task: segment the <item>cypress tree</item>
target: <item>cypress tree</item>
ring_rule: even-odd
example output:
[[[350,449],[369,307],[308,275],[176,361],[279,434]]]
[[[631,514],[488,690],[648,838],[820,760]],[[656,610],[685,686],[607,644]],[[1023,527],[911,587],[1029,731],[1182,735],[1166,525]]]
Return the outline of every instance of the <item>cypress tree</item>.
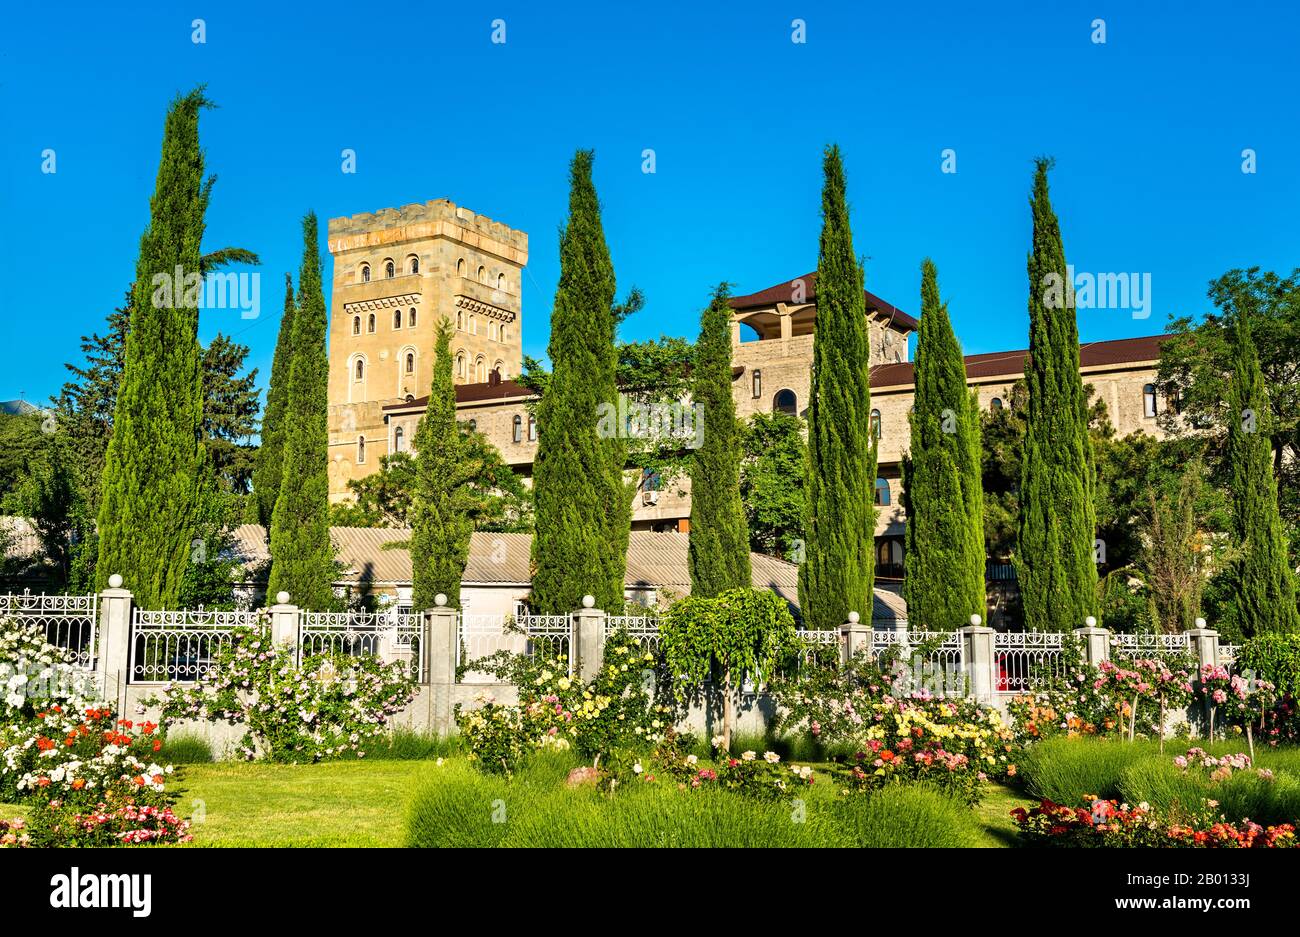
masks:
[[[286,289],[284,308],[273,359],[253,478],[253,495],[249,503],[249,520],[269,530],[283,472],[284,424],[293,351],[293,328],[295,303],[291,275],[285,274]]]
[[[572,160],[569,217],[560,239],[560,274],[552,314],[549,353],[554,371],[537,409],[539,441],[534,467],[536,530],[532,546],[532,607],[540,613],[565,613],[579,607],[583,594],[593,594],[598,607],[614,611],[622,608],[632,494],[622,475],[625,461],[624,427],[617,406],[614,297],[617,284],[602,227],[599,204],[591,175],[594,153],[580,150]]]
[[[966,624],[972,614],[986,615],[982,477],[978,398],[967,386],[963,356],[938,289],[935,265],[928,259],[923,262],[922,307],[914,367],[914,409],[909,416],[911,451],[903,460],[904,504],[907,517],[905,575],[902,592],[910,621],[918,630],[949,631]]]
[[[1094,559],[1096,469],[1088,427],[1088,406],[1079,369],[1079,344],[1073,297],[1058,221],[1051,207],[1047,176],[1052,161],[1043,157],[1037,161],[1032,197],[1033,239],[1028,261],[1030,339],[1025,371],[1028,400],[1022,467],[1016,565],[1027,630],[1063,631],[1082,626],[1087,615],[1097,613],[1097,571]]]
[[[823,218],[815,292],[817,309],[808,422],[806,557],[799,570],[799,592],[803,616],[809,629],[837,629],[851,610],[871,619],[873,604],[875,510],[872,496],[877,462],[877,442],[871,430],[869,364],[863,272],[854,254],[841,155],[837,146],[829,146],[824,159]]]
[[[1289,566],[1287,544],[1279,513],[1272,461],[1270,409],[1251,329],[1244,313],[1237,314],[1234,331],[1235,364],[1228,390],[1228,425],[1226,459],[1231,468],[1231,490],[1234,526],[1240,554],[1235,563],[1237,604],[1244,634],[1248,637],[1270,632],[1293,632],[1300,629],[1300,616],[1297,612],[1294,575]]]
[[[133,289],[122,376],[114,411],[113,430],[106,454],[98,522],[99,551],[96,569],[97,588],[103,589],[110,574],[120,574],[142,608],[156,609],[175,605],[196,534],[206,476],[202,438],[202,387],[201,350],[197,340],[201,245],[210,184],[204,180],[204,158],[198,140],[199,111],[211,105],[200,88],[174,100],[165,120],[161,159],[147,228],[142,236]]]
[[[410,544],[413,572],[413,604],[416,609],[433,608],[435,595],[445,593],[451,606],[459,606],[459,590],[468,557],[473,526],[465,500],[466,474],[470,469],[456,415],[452,359],[450,348],[451,331],[444,320],[439,325],[430,398],[414,437],[416,453],[416,484],[413,502],[412,538]]]
[[[301,607],[319,611],[333,606],[334,563],[328,520],[328,420],[326,335],[327,321],[322,287],[317,218],[312,212],[303,219],[304,247],[294,317],[289,386],[283,422],[283,467],[280,488],[273,513],[270,539],[271,569],[267,593],[272,596],[283,590]]]
[[[747,524],[740,491],[741,436],[732,395],[730,310],[728,286],[719,284],[708,307],[703,311],[692,379],[692,400],[703,417],[702,439],[691,463],[692,501],[688,555],[693,596],[712,597],[730,589],[752,587]]]

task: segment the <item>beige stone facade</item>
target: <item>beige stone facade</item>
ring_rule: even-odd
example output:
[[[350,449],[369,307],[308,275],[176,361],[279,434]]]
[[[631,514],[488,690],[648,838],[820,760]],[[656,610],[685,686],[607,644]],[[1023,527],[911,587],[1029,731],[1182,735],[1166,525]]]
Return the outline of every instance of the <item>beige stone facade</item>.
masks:
[[[333,502],[347,498],[347,481],[377,470],[381,456],[410,447],[414,425],[386,422],[385,406],[427,395],[432,379],[432,361],[437,322],[444,319],[454,326],[455,378],[458,384],[486,384],[492,371],[507,379],[521,370],[521,282],[528,255],[528,235],[443,199],[329,220],[328,246],[334,262],[329,347],[330,453],[330,495]]]

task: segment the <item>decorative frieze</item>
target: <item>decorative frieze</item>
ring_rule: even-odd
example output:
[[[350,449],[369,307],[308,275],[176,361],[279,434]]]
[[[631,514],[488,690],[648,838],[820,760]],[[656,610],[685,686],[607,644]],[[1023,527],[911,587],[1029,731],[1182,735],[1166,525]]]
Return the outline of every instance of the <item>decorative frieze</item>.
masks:
[[[419,303],[421,298],[419,293],[411,293],[397,296],[385,297],[376,299],[344,303],[344,311],[349,314],[392,308],[405,308]]]
[[[458,294],[455,298],[455,304],[457,309],[505,322],[513,322],[517,316],[514,312],[467,296]]]

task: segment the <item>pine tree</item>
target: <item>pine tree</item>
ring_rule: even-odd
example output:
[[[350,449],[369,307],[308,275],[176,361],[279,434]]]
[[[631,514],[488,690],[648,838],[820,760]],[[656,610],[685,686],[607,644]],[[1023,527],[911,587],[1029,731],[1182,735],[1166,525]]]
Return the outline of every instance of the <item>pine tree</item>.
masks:
[[[746,515],[740,495],[741,434],[732,393],[730,309],[728,289],[726,283],[717,286],[710,304],[703,312],[692,380],[692,395],[698,419],[701,412],[704,420],[701,444],[691,462],[692,501],[688,555],[693,596],[713,597],[727,590],[752,586]]]
[[[203,436],[210,467],[220,490],[235,495],[247,495],[254,466],[256,450],[248,441],[257,429],[258,397],[256,386],[257,369],[242,373],[250,349],[219,332],[203,349],[204,422]]]
[[[1294,632],[1300,629],[1300,617],[1297,613],[1295,576],[1289,566],[1287,544],[1279,512],[1272,460],[1270,407],[1249,322],[1241,312],[1235,318],[1234,338],[1235,364],[1228,390],[1228,425],[1226,461],[1230,467],[1234,528],[1240,555],[1235,564],[1238,616],[1247,637],[1272,632]]]
[[[1073,296],[1058,222],[1050,203],[1047,175],[1052,161],[1045,158],[1037,160],[1032,198],[1033,242],[1028,260],[1030,340],[1025,370],[1028,400],[1022,469],[1016,565],[1027,630],[1065,631],[1082,626],[1088,615],[1097,613],[1097,571],[1094,558],[1096,470],[1088,426],[1087,400],[1079,370],[1079,346]]]
[[[981,449],[978,398],[967,386],[963,356],[938,289],[935,265],[928,259],[923,262],[922,307],[914,367],[914,408],[909,417],[911,450],[903,461],[906,561],[903,591],[910,623],[919,630],[948,631],[965,625],[972,614],[984,615],[986,606]]]
[[[303,219],[304,245],[294,322],[288,396],[283,421],[283,473],[273,514],[270,539],[271,569],[267,593],[272,596],[286,590],[297,605],[317,611],[333,606],[334,561],[328,522],[328,368],[326,350],[327,319],[322,287],[317,218],[312,212]]]
[[[599,204],[591,176],[594,153],[580,150],[571,163],[571,185],[568,222],[561,234],[560,257],[561,270],[552,313],[549,353],[554,370],[537,409],[539,442],[534,468],[536,528],[532,546],[533,583],[531,605],[540,613],[566,613],[578,607],[584,594],[593,594],[598,607],[614,611],[622,608],[632,492],[623,477],[626,449],[617,405],[615,327],[613,304],[616,286],[613,268],[602,227]]]
[[[799,570],[799,595],[806,626],[821,630],[839,628],[850,611],[857,611],[869,621],[873,611],[875,509],[873,491],[877,460],[877,442],[870,428],[869,356],[863,274],[853,249],[843,167],[838,146],[829,146],[824,158],[823,219],[815,292],[817,313],[808,419],[806,558]]]
[[[99,552],[96,570],[97,586],[103,588],[111,574],[120,574],[142,608],[153,609],[174,605],[190,556],[206,472],[202,439],[202,390],[201,353],[197,337],[201,253],[200,248],[211,182],[204,179],[204,157],[199,145],[198,114],[209,105],[201,87],[175,100],[168,111],[149,226],[143,235],[136,270],[121,385],[115,403],[113,430],[106,455],[99,515]]]
[[[451,330],[445,321],[439,324],[431,392],[425,413],[417,428],[414,439],[416,453],[416,485],[413,500],[412,538],[409,545],[413,570],[413,604],[416,609],[434,608],[436,594],[445,594],[451,607],[459,605],[459,590],[468,557],[473,524],[469,512],[466,486],[470,480],[465,474],[473,470],[468,464],[465,441],[457,421],[451,349]]]
[[[284,422],[293,352],[294,295],[291,275],[285,274],[286,289],[284,308],[273,359],[259,446],[252,480],[253,494],[249,504],[249,520],[269,529],[283,474]]]

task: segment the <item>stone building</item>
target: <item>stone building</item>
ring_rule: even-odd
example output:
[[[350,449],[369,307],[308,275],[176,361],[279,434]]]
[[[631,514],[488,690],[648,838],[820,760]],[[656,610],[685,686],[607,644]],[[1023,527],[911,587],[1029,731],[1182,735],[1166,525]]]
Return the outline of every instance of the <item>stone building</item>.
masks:
[[[427,402],[435,326],[439,316],[453,324],[457,406],[460,418],[484,433],[516,471],[529,480],[538,440],[530,390],[510,379],[521,371],[521,280],[528,255],[527,235],[443,199],[329,221],[329,248],[335,261],[330,332],[330,497],[334,502],[348,498],[347,481],[378,470],[380,456],[409,449]],[[811,384],[812,345],[816,322],[816,273],[811,273],[732,300],[733,392],[740,418],[779,411],[805,416]],[[909,345],[919,321],[883,299],[864,290],[869,330],[873,423],[879,434],[877,573],[882,584],[901,579],[904,519],[900,504],[900,463],[909,441],[908,415],[914,390]],[[1155,377],[1161,336],[1082,344],[1080,372],[1107,406],[1118,434],[1140,431],[1160,435]],[[642,483],[633,506],[632,530],[685,533],[689,530],[690,479],[680,478],[660,490],[652,483]],[[1009,405],[1012,385],[1023,376],[1024,349],[967,356],[967,375],[984,408]]]

